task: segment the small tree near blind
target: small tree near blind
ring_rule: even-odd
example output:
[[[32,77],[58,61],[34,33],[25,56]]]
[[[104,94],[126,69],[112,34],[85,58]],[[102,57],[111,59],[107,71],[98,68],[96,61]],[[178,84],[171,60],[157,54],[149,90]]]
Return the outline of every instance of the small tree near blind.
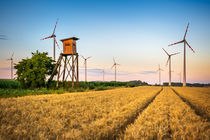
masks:
[[[19,81],[22,88],[38,88],[43,87],[45,86],[46,76],[50,75],[55,65],[55,64],[52,63],[55,62],[51,59],[53,58],[46,56],[49,54],[44,52],[42,53],[41,53],[37,51],[34,53],[32,53],[32,57],[29,59],[30,58],[22,59],[17,65],[16,63],[15,67],[17,70],[16,74],[17,76],[17,80]]]

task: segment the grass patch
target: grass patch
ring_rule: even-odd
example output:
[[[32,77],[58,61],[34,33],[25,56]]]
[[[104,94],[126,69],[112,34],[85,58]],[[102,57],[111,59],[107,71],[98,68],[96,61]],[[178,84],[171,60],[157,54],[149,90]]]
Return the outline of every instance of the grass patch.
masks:
[[[65,92],[65,90],[61,89],[55,90],[43,88],[41,89],[32,89],[34,90],[30,89],[4,89],[0,88],[0,97],[18,97],[30,95],[35,95],[50,94],[61,94]]]

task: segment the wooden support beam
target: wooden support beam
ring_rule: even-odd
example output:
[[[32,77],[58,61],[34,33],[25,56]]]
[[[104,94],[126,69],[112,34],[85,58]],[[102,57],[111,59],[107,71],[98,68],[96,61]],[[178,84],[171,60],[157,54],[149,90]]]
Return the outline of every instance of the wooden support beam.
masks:
[[[64,82],[65,76],[66,64],[67,56],[65,56],[64,64],[63,77],[63,81],[62,79],[63,85],[64,88]]]
[[[76,59],[77,63],[76,61],[77,65],[77,68],[76,73],[77,71],[77,75],[76,82],[78,87],[79,85],[79,66],[78,53],[76,55]]]
[[[57,79],[56,87],[58,88],[59,84],[60,73],[61,63],[59,66]]]
[[[74,71],[75,69],[74,64],[75,66],[74,59],[74,55],[72,53],[72,89],[74,86]]]
[[[60,54],[60,56],[53,70],[53,72],[48,81],[52,80],[56,73],[57,73],[57,76],[56,87],[59,87],[59,80],[62,81],[62,85],[63,87],[68,86],[64,84],[68,79],[69,81],[68,77],[70,78],[72,86],[73,87],[75,86],[75,82],[76,82],[76,86],[79,86],[79,65],[78,54]]]

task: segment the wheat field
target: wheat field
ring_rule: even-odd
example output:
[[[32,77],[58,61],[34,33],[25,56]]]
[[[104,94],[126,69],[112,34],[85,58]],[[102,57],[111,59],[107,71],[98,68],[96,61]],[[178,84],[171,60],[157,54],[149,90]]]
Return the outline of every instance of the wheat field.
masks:
[[[210,133],[209,112],[210,105],[208,101],[210,96],[210,88],[197,88],[185,87],[187,88],[175,87],[171,88],[167,87],[143,86],[145,87],[125,88],[120,88],[103,91],[95,91],[83,93],[71,93],[47,95],[28,96],[15,98],[0,98],[0,139],[82,139],[210,139]]]

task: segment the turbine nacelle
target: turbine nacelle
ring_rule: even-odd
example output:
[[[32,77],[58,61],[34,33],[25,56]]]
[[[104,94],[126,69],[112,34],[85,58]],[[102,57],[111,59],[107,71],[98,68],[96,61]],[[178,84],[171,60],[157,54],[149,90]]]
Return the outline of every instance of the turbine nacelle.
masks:
[[[86,58],[85,57],[81,55],[81,56],[84,60],[85,70],[85,82],[87,82],[87,60],[91,58],[93,56],[90,56]]]
[[[53,39],[54,44],[53,48],[54,46],[54,52],[53,50],[54,57],[53,55],[55,61],[55,43],[59,49],[60,49],[59,45],[56,39],[55,30],[58,22],[58,18],[57,20],[54,28],[52,35],[41,39],[39,40],[45,40],[46,39],[53,38],[54,40]]]
[[[175,53],[171,54],[170,54],[163,48],[162,48],[167,55],[168,55],[168,59],[166,63],[166,65],[167,67],[169,60],[170,62],[171,56],[179,54],[180,52]]]
[[[195,53],[195,52],[192,48],[188,43],[185,38],[186,38],[187,33],[189,25],[189,23],[188,23],[184,36],[183,40],[181,41],[175,42],[177,43],[170,44],[167,46],[172,46],[178,44],[183,43],[187,44],[188,47]]]

